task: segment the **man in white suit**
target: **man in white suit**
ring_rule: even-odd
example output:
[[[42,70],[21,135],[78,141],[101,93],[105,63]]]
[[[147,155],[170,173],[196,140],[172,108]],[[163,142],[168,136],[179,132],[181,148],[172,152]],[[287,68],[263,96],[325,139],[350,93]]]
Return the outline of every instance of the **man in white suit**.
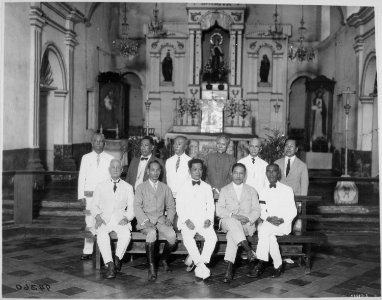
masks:
[[[178,190],[176,202],[176,208],[178,216],[178,228],[182,231],[183,242],[195,266],[195,275],[200,278],[205,279],[210,276],[210,271],[205,264],[209,263],[217,241],[217,237],[213,227],[215,207],[212,190],[210,185],[201,180],[203,169],[203,162],[199,159],[191,159],[188,163],[191,178]],[[201,255],[198,249],[194,238],[197,233],[204,237],[204,246]]]
[[[90,209],[91,209],[93,197],[93,193],[98,183],[110,178],[109,168],[111,160],[115,157],[104,152],[105,138],[103,134],[99,133],[95,133],[92,138],[92,152],[83,155],[81,162],[78,180],[78,198],[85,207],[86,236],[84,242],[83,254],[81,256],[81,260],[87,260],[92,258],[95,231],[94,224],[94,219],[91,215]]]
[[[298,158],[295,155],[298,150],[297,144],[295,139],[288,138],[285,143],[284,154],[285,152],[285,157],[277,160],[274,162],[280,167],[282,176],[281,178],[281,182],[291,187],[295,195],[307,195],[308,193],[309,179],[307,165]]]
[[[116,272],[121,270],[121,262],[131,238],[131,232],[132,228],[130,223],[134,217],[134,209],[133,205],[134,199],[134,193],[131,185],[120,179],[122,171],[122,166],[120,160],[113,159],[110,164],[109,170],[111,178],[98,184],[95,190],[91,212],[95,220],[95,226],[97,237],[97,242],[104,261],[108,268],[108,272],[104,275],[108,279],[115,278]],[[115,265],[113,261],[109,235],[113,231],[117,234],[118,240],[115,255]]]
[[[258,193],[268,182],[266,175],[266,166],[269,164],[258,156],[258,155],[261,150],[261,140],[255,136],[249,143],[249,155],[239,160],[238,162],[243,164],[246,168],[246,172],[245,183],[253,187]]]
[[[278,181],[281,177],[279,165],[275,164],[269,164],[266,169],[266,173],[269,183],[259,194],[259,200],[261,207],[261,213],[260,218],[263,222],[258,225],[258,242],[256,251],[256,255],[259,260],[259,262],[254,269],[251,269],[248,275],[250,277],[257,277],[264,272],[265,262],[269,261],[269,254],[272,258],[274,267],[272,277],[280,277],[282,270],[282,260],[279,247],[276,236],[286,235],[290,233],[292,222],[297,214],[292,188]]]
[[[167,159],[165,164],[167,180],[166,181],[172,192],[174,198],[176,199],[177,191],[189,177],[188,166],[188,162],[191,158],[185,152],[187,142],[187,138],[183,136],[177,136],[174,141],[174,146],[175,154],[171,157]]]
[[[232,168],[232,183],[229,184],[222,188],[219,199],[216,205],[216,215],[221,218],[220,225],[222,231],[227,233],[227,245],[224,259],[227,263],[227,270],[223,282],[228,283],[233,280],[233,267],[236,257],[238,246],[242,246],[247,253],[249,261],[255,260],[255,254],[246,239],[246,236],[252,236],[256,229],[256,221],[259,217],[261,211],[256,190],[247,184],[243,183],[246,175],[246,169],[244,165],[240,163],[235,163]]]

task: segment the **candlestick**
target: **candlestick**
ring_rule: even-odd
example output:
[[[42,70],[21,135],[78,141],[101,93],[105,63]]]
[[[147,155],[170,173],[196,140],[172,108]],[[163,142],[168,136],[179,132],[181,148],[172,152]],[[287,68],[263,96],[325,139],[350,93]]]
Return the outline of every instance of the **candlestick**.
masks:
[[[103,128],[101,123],[100,128],[100,132],[102,135],[103,131]]]

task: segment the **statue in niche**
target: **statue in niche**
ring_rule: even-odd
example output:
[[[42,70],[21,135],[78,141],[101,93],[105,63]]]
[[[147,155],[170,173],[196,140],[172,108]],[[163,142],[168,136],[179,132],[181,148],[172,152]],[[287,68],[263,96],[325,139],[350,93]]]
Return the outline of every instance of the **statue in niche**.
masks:
[[[162,72],[164,79],[165,82],[171,82],[172,80],[173,67],[173,63],[172,59],[170,55],[170,50],[168,50],[168,51],[165,58],[163,59],[162,64]]]
[[[268,55],[263,55],[263,58],[261,62],[260,71],[260,81],[263,82],[268,82],[268,78],[270,67],[270,62],[267,56]]]
[[[324,90],[320,88],[316,92],[316,96],[313,100],[311,110],[312,108],[312,119],[313,123],[312,130],[312,141],[316,140],[317,138],[322,137],[326,138],[326,127],[327,111],[325,102],[323,97],[324,93]]]
[[[103,100],[103,104],[100,108],[100,124],[102,125],[103,129],[112,129],[116,128],[117,122],[117,112],[116,108],[117,104],[114,95],[114,89],[110,88],[107,94]]]

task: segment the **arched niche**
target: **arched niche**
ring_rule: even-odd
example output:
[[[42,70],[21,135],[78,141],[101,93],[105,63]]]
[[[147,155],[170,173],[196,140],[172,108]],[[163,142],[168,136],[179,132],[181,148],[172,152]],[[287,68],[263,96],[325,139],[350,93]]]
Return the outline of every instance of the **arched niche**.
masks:
[[[143,87],[141,78],[134,72],[130,71],[127,71],[121,74],[125,83],[127,84],[128,88],[126,95],[127,97],[124,99],[127,110],[125,110],[126,114],[128,115],[124,117],[129,120],[127,125],[130,127],[142,127],[144,122],[144,109],[143,104],[146,100],[143,94]]]
[[[49,42],[44,46],[43,51],[41,67],[41,78],[48,70],[46,69],[51,69],[52,76],[54,79],[50,86],[60,90],[67,90],[67,79],[66,75],[67,73],[66,68],[62,54],[58,47],[52,42]]]
[[[361,88],[361,96],[369,96],[375,94],[376,76],[376,52],[372,52],[367,55],[364,66]]]

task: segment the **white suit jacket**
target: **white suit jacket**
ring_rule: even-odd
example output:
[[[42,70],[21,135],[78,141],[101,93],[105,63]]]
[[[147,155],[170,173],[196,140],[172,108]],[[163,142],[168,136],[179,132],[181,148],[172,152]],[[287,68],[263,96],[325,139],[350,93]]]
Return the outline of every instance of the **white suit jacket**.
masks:
[[[85,198],[84,191],[94,191],[97,184],[110,178],[109,168],[111,160],[115,158],[108,153],[102,152],[100,154],[100,161],[97,167],[97,152],[93,151],[89,153],[82,156],[78,180],[78,199]]]
[[[200,185],[192,185],[192,180],[188,179],[182,186],[178,191],[176,202],[176,209],[178,216],[178,228],[182,229],[185,225],[185,221],[189,219],[193,222],[196,227],[203,227],[206,219],[210,220],[212,225],[214,223],[214,219],[215,207],[213,195],[211,186],[203,181],[201,181]]]
[[[268,180],[266,176],[266,168],[268,164],[268,163],[259,157],[258,156],[255,158],[255,162],[253,165],[252,161],[252,157],[253,156],[249,155],[239,160],[238,162],[244,164],[246,168],[246,174],[245,183],[251,186],[256,189],[257,193],[258,192],[263,189],[265,185],[269,184]]]
[[[173,197],[176,198],[177,192],[180,187],[184,184],[186,180],[190,178],[188,165],[188,161],[192,158],[184,153],[180,156],[180,161],[179,166],[176,172],[176,163],[179,155],[174,155],[168,159],[167,159],[165,164],[166,170],[166,177],[167,184],[170,188],[173,194]]]
[[[297,211],[294,199],[294,196],[292,188],[278,181],[276,182],[276,188],[270,188],[269,185],[265,186],[263,190],[259,194],[259,200],[261,208],[261,213],[260,218],[265,221],[268,216],[276,216],[284,219],[284,223],[278,226],[283,232],[285,234],[289,234],[291,231],[291,225],[293,220],[297,214]]]
[[[117,188],[114,194],[113,190],[114,184],[111,178],[106,180],[97,185],[93,195],[93,200],[91,209],[91,213],[93,217],[97,216],[99,214],[106,223],[107,225],[113,216],[118,222],[125,217],[131,222],[134,217],[134,209],[133,205],[134,199],[134,194],[132,186],[124,181],[120,179],[117,184]]]

